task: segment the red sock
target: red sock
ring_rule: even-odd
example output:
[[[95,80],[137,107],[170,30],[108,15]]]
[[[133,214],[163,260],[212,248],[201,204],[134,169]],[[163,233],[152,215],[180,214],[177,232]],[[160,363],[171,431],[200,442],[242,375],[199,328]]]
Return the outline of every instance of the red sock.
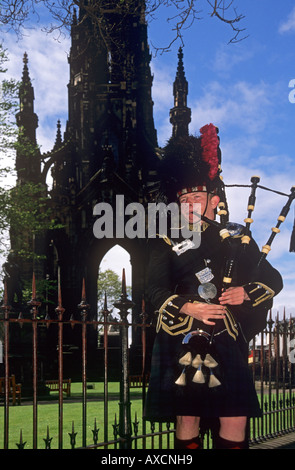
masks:
[[[219,436],[218,436],[216,440],[216,449],[248,449],[248,442],[247,440],[236,442],[238,441],[233,441],[225,439]]]
[[[174,449],[188,449],[190,450],[201,449],[201,440],[199,436],[197,436],[191,439],[187,440],[185,440],[179,439],[175,437]]]

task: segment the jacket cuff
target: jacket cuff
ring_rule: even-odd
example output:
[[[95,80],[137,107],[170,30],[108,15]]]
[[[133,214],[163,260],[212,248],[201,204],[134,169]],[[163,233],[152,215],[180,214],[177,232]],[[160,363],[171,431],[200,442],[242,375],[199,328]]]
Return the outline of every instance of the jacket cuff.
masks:
[[[244,289],[248,295],[252,304],[252,307],[255,307],[263,302],[272,298],[275,294],[274,290],[271,289],[271,288],[264,284],[259,282],[252,282],[254,283],[250,283],[243,286]]]
[[[162,314],[171,318],[172,321],[182,315],[180,312],[180,311],[182,307],[187,301],[187,299],[181,296],[177,295],[173,295],[166,299],[165,301],[161,306],[159,309],[159,314]],[[184,317],[186,315],[184,314],[183,314]]]

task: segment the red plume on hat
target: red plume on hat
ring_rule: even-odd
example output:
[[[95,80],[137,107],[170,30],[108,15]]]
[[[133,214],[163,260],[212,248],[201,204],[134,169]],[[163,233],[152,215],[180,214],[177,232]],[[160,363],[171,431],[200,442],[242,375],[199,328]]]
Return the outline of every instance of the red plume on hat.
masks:
[[[210,168],[208,172],[208,176],[211,181],[217,176],[219,168],[219,164],[220,162],[218,156],[219,141],[217,133],[217,129],[212,123],[204,126],[200,129],[201,135],[201,145],[203,149],[203,154],[202,156],[204,161],[207,162]]]
[[[180,193],[196,191],[206,191],[211,192],[216,190],[220,184],[220,180],[219,176],[220,172],[221,152],[219,147],[218,128],[211,124],[207,124],[200,129],[200,136],[186,135],[174,137],[170,138],[163,150],[162,157],[159,169],[159,175],[161,179],[161,193],[167,197],[169,201],[176,200],[176,195]]]

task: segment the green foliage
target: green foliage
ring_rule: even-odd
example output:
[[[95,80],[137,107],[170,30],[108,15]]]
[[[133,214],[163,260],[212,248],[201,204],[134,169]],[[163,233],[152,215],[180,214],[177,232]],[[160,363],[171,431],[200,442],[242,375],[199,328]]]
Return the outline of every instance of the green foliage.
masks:
[[[122,290],[122,284],[120,278],[117,273],[110,269],[108,269],[99,273],[97,286],[98,288],[98,312],[102,312],[104,305],[105,293],[107,298],[107,307],[110,312],[112,312],[113,303],[119,300]],[[131,295],[131,287],[126,287],[127,295]]]
[[[53,208],[46,192],[46,188],[41,184],[31,183],[27,182],[7,190],[0,188],[0,252],[2,247],[2,252],[5,251],[5,240],[9,230],[12,242],[13,240],[13,249],[16,255],[26,259],[34,258],[41,259],[36,251],[34,245],[35,237],[43,233],[48,230],[61,228],[62,226],[55,221],[53,213]]]
[[[5,65],[8,60],[7,52],[0,42],[0,183],[0,254],[7,251],[7,232],[8,228],[7,211],[7,207],[9,203],[9,194],[6,189],[16,179],[13,176],[15,153],[14,147],[17,137],[17,128],[15,118],[15,114],[18,108],[17,98],[19,86],[18,82],[11,79],[9,80],[5,79],[6,70]]]
[[[23,156],[28,157],[34,157],[37,159],[39,155],[40,151],[40,147],[36,144],[31,142],[31,140],[27,137],[23,131],[24,130],[20,127],[17,134],[17,140],[13,143],[13,147],[17,152]]]
[[[52,298],[52,295],[57,293],[57,280],[42,279],[36,281],[36,293],[37,299],[41,302],[42,306],[50,304],[55,305],[50,299]],[[24,280],[23,283],[23,287],[22,291],[23,295],[23,300],[24,304],[30,301],[32,297],[32,282]]]
[[[14,152],[12,152],[17,138],[17,128],[15,119],[15,115],[18,109],[18,100],[19,82],[13,79],[5,79],[4,76],[6,72],[5,64],[8,60],[7,51],[4,49],[3,44],[0,44],[0,150],[1,158],[14,158]],[[10,164],[9,168],[1,168],[1,173],[11,171],[12,166]]]

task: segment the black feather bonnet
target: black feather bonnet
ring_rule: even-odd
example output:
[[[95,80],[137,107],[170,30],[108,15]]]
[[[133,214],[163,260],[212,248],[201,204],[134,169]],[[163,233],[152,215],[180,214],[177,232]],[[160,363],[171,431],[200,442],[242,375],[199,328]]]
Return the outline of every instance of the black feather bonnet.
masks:
[[[163,150],[162,156],[159,167],[159,174],[161,182],[161,192],[169,202],[175,201],[181,194],[194,191],[202,191],[213,192],[217,189],[220,182],[220,176],[221,152],[219,146],[218,129],[212,124],[208,124],[200,129],[201,135],[198,137],[191,135],[170,138]]]

